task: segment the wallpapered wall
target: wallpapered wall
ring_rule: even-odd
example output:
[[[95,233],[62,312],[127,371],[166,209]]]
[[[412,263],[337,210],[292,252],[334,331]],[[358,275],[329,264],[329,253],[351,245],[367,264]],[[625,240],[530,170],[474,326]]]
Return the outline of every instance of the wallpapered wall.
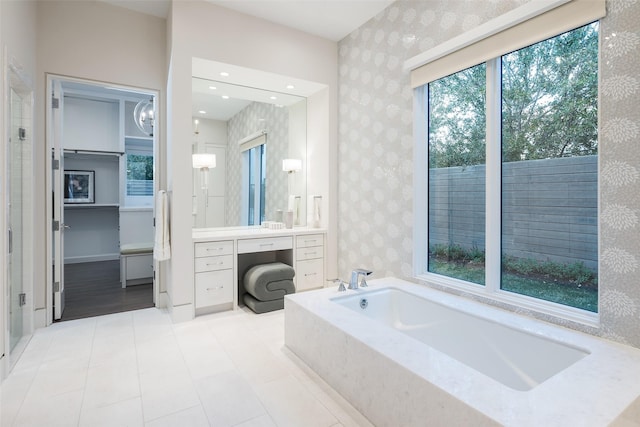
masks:
[[[287,108],[283,108],[270,104],[254,102],[230,119],[228,123],[227,180],[227,193],[233,197],[227,197],[226,215],[227,221],[227,226],[236,226],[240,224],[241,216],[241,201],[238,195],[242,194],[241,180],[242,174],[241,163],[241,154],[238,141],[263,129],[267,130],[266,169],[266,185],[265,212],[267,220],[274,220],[276,209],[286,210],[287,206],[288,190],[287,174],[282,171],[282,159],[287,157],[289,142],[289,116]]]
[[[345,278],[353,267],[371,267],[377,277],[392,276],[411,278],[413,245],[413,165],[412,108],[413,96],[408,72],[403,71],[403,61],[518,6],[524,2],[505,0],[477,1],[403,1],[394,3],[339,43],[339,274]],[[601,44],[599,182],[600,258],[600,328],[594,328],[500,304],[505,308],[625,343],[640,347],[640,223],[640,198],[638,192],[640,181],[640,51],[640,0],[609,0],[607,4],[607,15],[601,22],[600,32]],[[482,298],[466,295],[491,304],[497,304]]]

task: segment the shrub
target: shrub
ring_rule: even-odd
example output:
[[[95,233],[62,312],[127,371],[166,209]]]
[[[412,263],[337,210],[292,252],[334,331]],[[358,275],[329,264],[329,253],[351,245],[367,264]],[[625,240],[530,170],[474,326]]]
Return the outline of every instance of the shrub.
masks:
[[[505,272],[527,276],[533,275],[546,277],[550,280],[569,282],[582,286],[583,285],[597,287],[597,273],[589,269],[581,262],[575,262],[570,264],[566,264],[550,261],[541,261],[529,258],[518,258],[511,256],[504,256],[502,259],[502,267]],[[430,256],[441,261],[445,261],[459,263],[470,263],[481,265],[485,263],[485,251],[476,247],[469,249],[463,247],[459,245],[454,245],[437,244],[430,247]]]

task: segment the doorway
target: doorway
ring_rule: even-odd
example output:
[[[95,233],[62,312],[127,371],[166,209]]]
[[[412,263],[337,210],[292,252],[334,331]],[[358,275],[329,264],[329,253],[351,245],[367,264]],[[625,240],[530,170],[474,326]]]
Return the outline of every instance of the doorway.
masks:
[[[156,296],[152,251],[154,236],[154,200],[157,187],[154,175],[157,129],[157,115],[154,108],[158,94],[153,91],[79,79],[47,75],[47,145],[51,151],[50,198],[47,207],[51,209],[50,286],[51,303],[47,307],[49,321],[63,321],[155,306]],[[132,270],[128,261],[122,269],[122,255],[131,244],[143,249]]]

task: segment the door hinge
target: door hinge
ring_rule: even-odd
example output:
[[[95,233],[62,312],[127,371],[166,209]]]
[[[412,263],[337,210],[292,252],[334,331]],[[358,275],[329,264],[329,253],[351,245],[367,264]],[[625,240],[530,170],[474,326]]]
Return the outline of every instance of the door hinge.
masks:
[[[60,166],[60,161],[57,159],[52,159],[52,169],[55,170],[59,170]]]
[[[26,129],[21,127],[20,127],[18,131],[18,136],[21,141],[24,141],[26,138]]]
[[[58,109],[59,107],[59,98],[57,98],[54,96],[52,96],[52,108],[54,109]]]
[[[60,224],[58,220],[53,220],[53,225],[52,223],[53,231],[59,231],[60,229]]]
[[[60,282],[54,282],[53,287],[53,292],[60,292]]]
[[[26,305],[26,293],[20,293],[19,296],[19,306],[23,306]]]

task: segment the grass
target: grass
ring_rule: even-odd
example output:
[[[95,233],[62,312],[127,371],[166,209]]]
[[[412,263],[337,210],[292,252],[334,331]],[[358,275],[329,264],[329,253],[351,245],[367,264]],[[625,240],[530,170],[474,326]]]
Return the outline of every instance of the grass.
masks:
[[[584,268],[580,268],[572,264],[561,268],[562,264],[550,263],[546,270],[541,267],[545,264],[532,260],[524,260],[531,268],[516,272],[512,268],[517,268],[521,263],[503,261],[503,272],[501,289],[508,291],[590,311],[597,312],[597,304],[598,300],[597,283],[593,277],[593,273],[586,273]],[[430,259],[430,271],[439,274],[478,284],[485,285],[485,278],[484,259],[480,262],[466,257],[462,260],[444,260],[439,257],[435,256]],[[588,275],[590,280],[586,280]]]

